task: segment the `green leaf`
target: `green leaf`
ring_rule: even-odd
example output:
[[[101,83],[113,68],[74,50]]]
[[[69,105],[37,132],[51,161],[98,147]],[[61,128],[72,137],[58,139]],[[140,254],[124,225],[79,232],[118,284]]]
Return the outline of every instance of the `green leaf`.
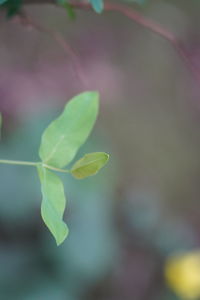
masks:
[[[96,174],[107,162],[109,158],[109,155],[103,152],[96,152],[94,153],[90,153],[85,155],[72,166],[71,172],[74,177],[78,179],[82,179]]]
[[[98,111],[99,98],[99,94],[96,92],[85,92],[76,96],[70,101],[67,104],[62,114],[47,127],[43,134],[41,144],[39,151],[40,158],[44,163],[58,168],[62,168],[68,164],[74,157],[82,144],[86,141],[92,129],[96,119]]]
[[[95,11],[95,12],[99,13],[103,13],[102,12],[104,8],[104,4],[103,0],[89,0],[90,3]]]
[[[8,1],[9,0],[0,0],[0,5],[1,5]]]
[[[56,241],[57,245],[59,245],[64,241],[68,234],[68,228],[66,224],[62,221],[64,211],[65,209],[66,201],[65,197],[63,184],[59,177],[55,174],[40,165],[38,167],[38,171],[41,184],[42,195],[43,197],[41,207],[41,214],[45,224],[53,235]]]

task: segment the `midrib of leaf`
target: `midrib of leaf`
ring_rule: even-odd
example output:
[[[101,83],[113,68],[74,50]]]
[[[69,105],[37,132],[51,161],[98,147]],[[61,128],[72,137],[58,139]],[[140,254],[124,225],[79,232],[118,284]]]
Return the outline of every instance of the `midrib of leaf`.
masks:
[[[62,135],[59,140],[55,145],[55,146],[50,153],[48,157],[44,162],[47,164],[48,164],[48,161],[52,158],[58,147],[61,143],[63,140],[67,135]],[[72,124],[71,122],[71,126],[68,127],[68,132],[70,131],[69,129],[70,127],[70,129],[74,127],[74,123],[75,125],[77,120],[78,119],[82,118],[80,117],[85,115],[83,113],[81,110],[78,115],[77,117],[76,115],[76,119],[75,117]],[[89,136],[90,131],[88,134]],[[90,105],[92,105],[91,102]]]
[[[85,166],[87,166],[91,164],[99,161],[100,160],[102,159],[96,159],[94,160],[93,160],[86,164],[82,164],[84,165],[78,167],[77,170]],[[73,169],[72,168],[72,170],[73,170]]]
[[[46,164],[48,164],[48,162],[52,157],[61,143],[65,137],[65,135],[62,135],[58,141],[55,145],[55,146],[50,153],[48,157],[45,161]]]

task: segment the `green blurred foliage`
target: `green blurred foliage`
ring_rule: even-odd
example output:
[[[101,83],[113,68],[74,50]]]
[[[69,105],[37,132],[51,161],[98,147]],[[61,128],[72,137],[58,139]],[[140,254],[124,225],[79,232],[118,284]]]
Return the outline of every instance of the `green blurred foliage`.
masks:
[[[0,0],[0,5],[1,5],[8,1],[9,0]]]

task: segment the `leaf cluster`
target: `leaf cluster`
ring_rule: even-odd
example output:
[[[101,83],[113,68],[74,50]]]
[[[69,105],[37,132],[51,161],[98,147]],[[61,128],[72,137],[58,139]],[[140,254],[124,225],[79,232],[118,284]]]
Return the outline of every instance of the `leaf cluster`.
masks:
[[[66,205],[66,200],[63,183],[60,178],[55,172],[59,172],[70,173],[75,179],[82,179],[95,174],[106,164],[109,158],[108,154],[101,152],[96,152],[87,154],[74,163],[70,169],[65,169],[65,167],[71,163],[80,148],[86,141],[95,123],[97,117],[99,104],[99,94],[96,92],[89,91],[79,94],[68,101],[61,115],[56,119],[45,129],[41,139],[41,143],[39,149],[39,154],[41,161],[37,162],[25,162],[0,160],[1,163],[6,163],[35,166],[37,169],[41,185],[42,196],[41,215],[46,225],[56,240],[57,245],[59,245],[64,241],[67,236],[69,231],[67,226],[63,220],[63,216]],[[2,121],[1,114],[0,116],[0,127]]]
[[[42,163],[38,165],[38,171],[40,179],[43,197],[41,209],[41,214],[45,223],[55,238],[58,245],[61,244],[68,234],[68,230],[67,226],[63,221],[63,214],[65,209],[66,201],[62,182],[58,176],[48,169],[61,169],[67,166],[74,158],[79,149],[87,139],[94,125],[98,113],[99,101],[99,96],[97,92],[85,92],[76,96],[70,101],[67,104],[62,114],[47,127],[43,134],[39,151],[39,155],[41,159]],[[108,160],[108,155],[105,153],[98,152],[87,154],[76,162],[69,171],[76,179],[82,179],[95,174],[105,165]]]

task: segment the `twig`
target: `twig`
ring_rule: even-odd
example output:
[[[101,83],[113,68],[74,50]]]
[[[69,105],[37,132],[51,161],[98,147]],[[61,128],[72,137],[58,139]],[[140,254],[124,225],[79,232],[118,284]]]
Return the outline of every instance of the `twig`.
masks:
[[[160,36],[169,42],[170,42],[173,47],[182,59],[186,65],[198,81],[200,81],[200,72],[191,61],[190,57],[187,52],[185,48],[179,39],[171,32],[163,27],[159,24],[146,17],[145,17],[140,13],[129,7],[122,4],[113,3],[109,2],[106,2],[104,8],[105,11],[117,12],[127,17],[131,20],[147,29]],[[83,3],[73,3],[71,4],[74,9],[79,9],[90,10],[92,9],[91,5]]]
[[[104,7],[104,11],[117,12],[123,15],[138,24],[167,40],[171,44],[178,54],[182,59],[185,64],[193,74],[198,81],[200,81],[200,72],[191,61],[190,57],[185,48],[183,44],[173,33],[166,29],[162,26],[154,21],[146,17],[131,7],[123,4],[108,2],[110,1],[106,1]],[[65,50],[67,53],[71,52],[68,48],[69,46],[63,38],[58,32],[53,32],[43,28],[42,32],[44,31],[48,32],[61,46],[65,45]],[[55,0],[23,0],[23,4],[27,5],[34,4],[48,4],[57,5]],[[91,5],[87,3],[73,2],[72,1],[71,6],[75,9],[92,10]],[[82,73],[79,69],[80,69],[79,63],[76,67],[78,71],[79,77],[84,77]],[[77,65],[77,62],[73,64]],[[75,58],[73,60],[77,61]],[[73,56],[74,58],[74,53]]]
[[[147,18],[129,6],[128,6],[121,4],[106,2],[104,6],[104,10],[106,11],[117,12],[127,17],[138,24],[141,25],[146,28],[157,34],[170,41],[171,42],[175,40],[176,40],[176,38],[173,33],[172,33],[161,26],[155,22]],[[92,10],[92,8],[90,4],[82,3],[73,3],[71,4],[75,9],[79,9]]]
[[[42,33],[46,33],[47,34],[58,43],[65,53],[70,56],[71,59],[74,66],[74,69],[77,77],[83,85],[85,89],[86,87],[87,89],[88,85],[86,74],[84,74],[83,70],[79,61],[79,59],[78,55],[74,49],[68,44],[63,36],[60,32],[52,30],[40,24],[39,24],[29,16],[23,12],[19,13],[20,21],[23,25],[30,26],[36,30]]]

